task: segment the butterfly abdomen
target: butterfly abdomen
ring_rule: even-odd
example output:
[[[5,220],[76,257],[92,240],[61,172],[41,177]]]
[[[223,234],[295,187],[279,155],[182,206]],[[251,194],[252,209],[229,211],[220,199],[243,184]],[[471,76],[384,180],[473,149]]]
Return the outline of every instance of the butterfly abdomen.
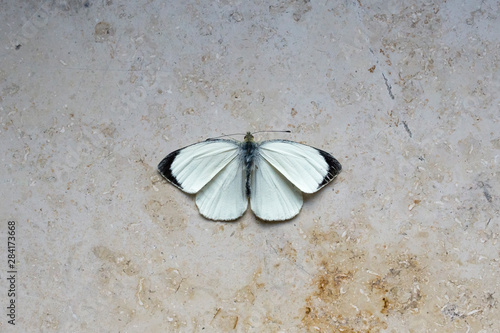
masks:
[[[243,156],[245,165],[246,175],[246,184],[245,182],[246,195],[249,197],[251,193],[251,177],[252,171],[254,167],[258,148],[257,144],[253,141],[246,141],[242,144]]]

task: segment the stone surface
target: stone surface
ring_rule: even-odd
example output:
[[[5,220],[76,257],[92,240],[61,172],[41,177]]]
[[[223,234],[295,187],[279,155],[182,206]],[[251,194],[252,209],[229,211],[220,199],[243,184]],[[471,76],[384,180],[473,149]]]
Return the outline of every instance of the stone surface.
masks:
[[[497,1],[468,2],[384,1],[192,1],[171,3],[156,1],[31,1],[3,3],[1,12],[0,93],[1,222],[0,267],[0,332],[494,332],[499,331],[499,263],[500,123],[499,100],[500,8]],[[269,224],[258,221],[250,211],[233,223],[210,222],[199,215],[192,197],[163,181],[155,167],[168,152],[198,141],[224,134],[259,130],[289,130],[293,133],[257,133],[256,139],[283,138],[304,142],[330,152],[344,165],[339,178],[316,194],[307,196],[301,214],[289,222]],[[16,221],[16,326],[8,324],[7,221]]]

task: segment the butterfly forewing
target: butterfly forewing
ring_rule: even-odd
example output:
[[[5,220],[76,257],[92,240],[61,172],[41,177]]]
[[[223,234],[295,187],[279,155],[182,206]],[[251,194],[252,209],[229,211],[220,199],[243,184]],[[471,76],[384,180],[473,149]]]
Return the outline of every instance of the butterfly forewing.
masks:
[[[292,141],[278,140],[264,141],[259,147],[259,153],[261,157],[267,161],[278,171],[303,192],[308,193],[314,193],[335,178],[341,169],[340,163],[331,155],[321,150]]]
[[[178,150],[171,153],[161,161],[158,167],[160,173],[173,184],[188,193],[196,193],[202,189],[217,174],[232,161],[238,158],[239,146],[237,142],[228,140],[207,140]]]

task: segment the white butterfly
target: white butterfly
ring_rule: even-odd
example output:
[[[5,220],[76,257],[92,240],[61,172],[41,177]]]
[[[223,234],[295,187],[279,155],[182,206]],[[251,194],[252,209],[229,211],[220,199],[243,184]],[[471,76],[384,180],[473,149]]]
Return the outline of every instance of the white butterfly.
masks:
[[[248,131],[243,142],[224,139],[209,139],[172,152],[163,159],[158,166],[158,170],[169,182],[185,192],[196,194],[196,204],[202,216],[214,220],[235,220],[244,214],[247,209],[249,197],[252,211],[262,220],[279,221],[291,219],[299,213],[303,203],[302,193],[314,193],[333,180],[341,170],[341,164],[327,152],[292,141],[278,140],[255,142],[252,134]]]

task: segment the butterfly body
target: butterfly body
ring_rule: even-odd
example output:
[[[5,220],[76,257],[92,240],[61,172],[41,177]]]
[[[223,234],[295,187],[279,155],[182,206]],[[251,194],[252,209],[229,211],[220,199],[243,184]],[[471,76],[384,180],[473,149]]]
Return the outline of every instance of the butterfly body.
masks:
[[[324,151],[292,141],[280,140],[273,140],[256,143],[252,134],[248,131],[243,142],[223,139],[210,139],[172,152],[161,161],[158,167],[159,172],[171,183],[187,193],[196,193],[196,203],[202,215],[212,220],[233,220],[241,216],[247,210],[249,198],[252,210],[260,219],[273,221],[290,219],[299,213],[303,203],[302,192],[311,193],[315,192],[333,180],[341,170],[341,165],[334,157]]]
[[[254,162],[256,158],[258,148],[256,143],[255,143],[253,135],[251,133],[247,133],[244,141],[242,145],[244,162],[246,167],[246,193],[247,197],[250,197],[251,191],[251,187],[250,183],[251,179],[251,174],[254,167]]]

